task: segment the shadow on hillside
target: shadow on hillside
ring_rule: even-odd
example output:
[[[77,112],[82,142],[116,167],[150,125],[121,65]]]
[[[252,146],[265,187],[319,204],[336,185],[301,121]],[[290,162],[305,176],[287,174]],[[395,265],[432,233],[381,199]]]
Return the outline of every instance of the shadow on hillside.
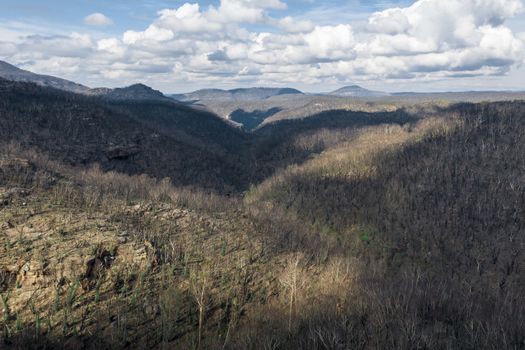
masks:
[[[252,163],[247,170],[251,170],[250,184],[258,184],[276,172],[293,164],[299,165],[310,159],[312,155],[320,153],[326,149],[328,145],[332,145],[337,142],[328,136],[323,138],[316,138],[317,133],[325,131],[341,131],[346,132],[349,138],[360,128],[384,124],[403,125],[416,122],[419,118],[401,109],[394,112],[382,112],[378,113],[356,112],[341,110],[328,111],[303,119],[285,120],[265,125],[253,132],[254,138],[248,153]],[[300,136],[303,139],[318,139],[317,141],[308,145],[301,145],[296,142]]]
[[[312,154],[324,149],[322,145],[306,149],[294,146],[294,140],[299,134],[313,132],[320,129],[354,128],[381,123],[405,123],[415,119],[403,111],[391,113],[373,114],[339,111],[331,111],[301,120],[285,121],[263,127],[255,133],[246,134],[209,112],[194,110],[186,106],[175,103],[155,102],[112,102],[37,86],[32,84],[0,81],[0,88],[3,92],[0,108],[0,137],[4,143],[15,142],[28,149],[35,149],[53,159],[69,165],[80,166],[99,164],[103,170],[120,172],[135,175],[146,174],[160,179],[169,177],[173,184],[180,187],[189,187],[226,194],[240,193],[287,165],[302,162]],[[269,114],[278,110],[262,111],[262,115]],[[256,120],[260,117],[251,115],[249,119]]]
[[[129,174],[147,174],[160,179],[169,177],[175,186],[193,186],[212,191],[230,192],[245,184],[246,178],[238,155],[232,152],[245,144],[246,135],[211,113],[193,110],[185,106],[162,102],[112,103],[97,99],[25,83],[0,82],[0,88],[3,92],[0,107],[0,139],[6,143],[15,142],[28,149],[35,149],[53,159],[69,165],[81,166],[98,164],[106,171],[112,170]]]
[[[46,333],[39,334],[33,327],[15,335],[10,336],[0,340],[0,348],[12,350],[97,350],[108,350],[116,348],[123,348],[127,347],[123,345],[118,347],[113,346],[102,338],[90,337],[87,339],[82,339],[79,337],[64,337],[56,335],[44,334]]]
[[[243,125],[244,129],[248,131],[252,131],[258,127],[266,119],[278,113],[283,109],[276,107],[266,110],[257,110],[249,112],[242,109],[238,109],[230,114],[230,120],[234,121]]]
[[[458,105],[454,111],[462,115],[463,126],[448,134],[439,136],[428,136],[418,142],[409,144],[395,151],[389,150],[378,156],[374,161],[378,166],[375,176],[359,179],[318,176],[314,173],[296,174],[270,194],[280,206],[297,214],[300,220],[339,234],[338,247],[341,253],[353,248],[357,234],[366,252],[373,253],[386,261],[387,265],[396,266],[408,261],[443,275],[462,276],[476,285],[487,283],[497,290],[519,287],[525,273],[525,252],[519,248],[525,246],[525,195],[522,170],[525,166],[525,139],[522,134],[525,129],[525,103],[501,103],[487,106]],[[344,236],[349,232],[355,233],[352,237]]]
[[[284,309],[281,314],[266,312],[246,327],[236,349],[258,341],[254,349],[264,348],[266,344],[279,344],[284,348],[318,349],[345,348],[424,348],[428,349],[455,348],[487,349],[498,348],[521,349],[525,347],[525,297],[522,291],[525,273],[525,195],[523,179],[525,140],[522,134],[525,129],[525,103],[501,103],[487,106],[457,105],[452,112],[461,116],[462,126],[444,135],[427,136],[418,142],[379,155],[375,160],[378,166],[376,175],[363,179],[355,179],[317,176],[311,173],[290,177],[282,187],[275,190],[274,201],[284,210],[298,215],[298,221],[338,235],[336,244],[329,248],[331,257],[357,255],[362,265],[358,274],[357,295],[349,294],[349,304],[312,299],[297,307],[298,312],[289,320]],[[282,249],[324,259],[322,253],[327,236],[315,236],[298,244],[288,231],[276,230],[274,240],[280,241]]]
[[[303,132],[321,128],[325,128],[329,129],[365,126],[370,126],[389,123],[396,124],[402,124],[412,122],[418,119],[413,114],[409,113],[404,109],[399,109],[393,112],[367,112],[343,110],[331,110],[322,112],[305,118],[295,119],[280,120],[263,126],[256,131],[256,134],[267,137],[274,135],[284,135],[293,136]]]
[[[328,294],[300,295],[296,301],[297,305],[290,318],[289,310],[267,307],[251,317],[237,334],[229,349],[342,349],[441,349],[445,348],[460,349],[521,349],[525,344],[523,327],[525,306],[516,299],[517,294],[506,292],[496,296],[489,290],[473,290],[457,279],[437,279],[421,271],[406,269],[395,275],[383,275],[369,268],[363,268],[356,283],[338,286],[346,291],[335,290],[336,286],[328,286]]]

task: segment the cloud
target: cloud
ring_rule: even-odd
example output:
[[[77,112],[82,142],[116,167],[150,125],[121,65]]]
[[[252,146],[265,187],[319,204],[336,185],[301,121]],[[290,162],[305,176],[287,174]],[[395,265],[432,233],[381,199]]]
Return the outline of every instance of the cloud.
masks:
[[[525,42],[525,32],[521,32],[517,34],[517,37],[523,42]]]
[[[264,21],[267,19],[265,11],[267,9],[272,9],[283,10],[287,8],[286,4],[285,4],[279,0],[221,0],[218,10],[211,6],[207,16],[212,20],[219,22],[251,23],[256,23]]]
[[[76,32],[74,32],[69,35],[54,35],[50,36],[36,35],[31,35],[24,38],[22,42],[17,45],[17,54],[30,56],[41,59],[55,57],[72,57],[89,59],[90,55],[93,51],[94,44],[89,34],[83,34]]]
[[[300,20],[296,20],[290,16],[283,17],[278,23],[279,27],[285,31],[290,33],[311,32],[314,28],[314,24],[310,21]]]
[[[156,23],[159,27],[169,30],[177,32],[190,33],[211,32],[217,31],[222,29],[222,24],[213,21],[209,21],[203,13],[201,13],[199,5],[186,3],[177,9],[165,9],[158,12],[159,17]]]
[[[4,42],[0,41],[0,55],[6,57],[8,57],[15,54],[17,51],[17,45],[11,42]]]
[[[154,23],[156,26],[177,32],[192,33],[217,33],[222,31],[231,32],[235,32],[238,28],[235,24],[246,23],[263,23],[269,20],[266,9],[274,9],[278,10],[287,8],[285,4],[278,0],[267,0],[263,1],[255,0],[221,0],[219,7],[209,6],[208,10],[202,11],[199,3],[186,3],[175,9],[164,9],[158,12],[159,17]]]
[[[160,9],[155,19],[142,30],[129,30],[117,36],[109,36],[95,40],[88,34],[74,32],[68,35],[54,36],[25,35],[17,39],[12,35],[0,44],[2,55],[15,62],[33,62],[24,68],[37,70],[51,63],[56,70],[64,63],[64,73],[95,77],[107,83],[150,79],[166,82],[175,81],[179,84],[199,82],[203,86],[209,83],[222,82],[232,85],[237,83],[270,84],[297,82],[308,84],[324,84],[352,80],[363,81],[451,79],[455,77],[480,77],[507,74],[511,68],[525,62],[525,33],[513,33],[506,25],[507,20],[523,11],[523,3],[518,0],[419,0],[406,7],[395,7],[371,14],[365,23],[346,23],[335,25],[322,25],[287,15],[278,17],[287,6],[282,0],[221,0],[218,5],[204,7],[196,3],[186,3],[176,8]]]
[[[174,38],[174,32],[171,30],[159,27],[155,25],[150,25],[146,30],[142,32],[134,31],[126,31],[123,35],[122,41],[128,45],[133,45],[139,42],[165,42],[170,40]]]
[[[107,26],[113,24],[112,20],[103,14],[101,13],[94,13],[89,15],[84,18],[84,22],[86,25],[95,26]]]

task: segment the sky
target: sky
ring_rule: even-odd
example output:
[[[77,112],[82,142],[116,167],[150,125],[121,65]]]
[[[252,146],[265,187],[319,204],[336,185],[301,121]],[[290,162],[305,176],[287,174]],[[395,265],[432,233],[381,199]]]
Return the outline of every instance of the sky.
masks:
[[[0,0],[0,59],[35,73],[54,75],[92,87],[119,87],[141,82],[167,93],[186,92],[202,88],[230,88],[260,86],[292,87],[312,92],[330,91],[345,85],[357,84],[370,89],[389,91],[525,90],[525,6],[521,0],[195,0],[191,2],[176,0]]]

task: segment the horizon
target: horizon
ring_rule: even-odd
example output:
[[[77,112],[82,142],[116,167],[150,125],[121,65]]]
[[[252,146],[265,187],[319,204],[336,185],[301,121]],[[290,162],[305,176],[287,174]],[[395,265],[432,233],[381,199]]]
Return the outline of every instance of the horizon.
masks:
[[[124,1],[75,1],[75,6],[66,6],[63,0],[54,0],[43,3],[33,0],[5,0],[0,13],[0,58],[20,68],[39,74],[56,76],[91,87],[121,87],[140,82],[168,94],[175,94],[210,88],[226,90],[251,87],[292,88],[313,94],[330,91],[349,85],[356,85],[372,90],[393,93],[409,92],[424,93],[502,91],[522,91],[525,73],[525,18],[523,2],[519,0],[451,0],[444,6],[440,0],[397,1],[233,0],[210,0],[193,2],[152,0],[130,4]]]
[[[502,93],[507,92],[512,93],[525,92],[525,89],[521,90],[517,89],[487,90],[454,90],[432,91],[383,91],[367,89],[365,86],[352,84],[342,86],[330,91],[323,91],[315,92],[301,89],[291,86],[274,87],[268,86],[253,86],[237,87],[225,89],[217,88],[208,88],[204,87],[195,90],[187,91],[170,92],[159,90],[160,92],[166,96],[177,95],[181,95],[201,91],[210,90],[227,91],[257,89],[292,89],[297,90],[301,93],[307,95],[321,95],[330,93],[348,87],[357,87],[376,92],[384,92],[392,95],[401,94],[436,94],[459,93]],[[145,85],[146,87],[153,88],[145,83],[138,81],[128,85],[111,87],[112,89],[121,88],[127,88],[136,85]],[[83,85],[88,88],[93,89],[103,89],[109,87],[103,86],[89,86]],[[0,60],[0,62],[4,62],[10,65],[13,65],[11,63]],[[37,72],[28,71],[31,73],[42,75]],[[55,76],[53,77],[64,79],[61,77]],[[14,66],[17,68],[22,69],[22,68]],[[73,81],[71,82],[78,83]]]

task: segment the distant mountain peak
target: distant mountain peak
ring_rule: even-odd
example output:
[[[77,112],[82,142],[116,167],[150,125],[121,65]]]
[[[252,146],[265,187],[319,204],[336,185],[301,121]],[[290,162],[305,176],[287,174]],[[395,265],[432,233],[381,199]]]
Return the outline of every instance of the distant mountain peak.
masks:
[[[173,100],[167,97],[161,92],[141,83],[137,83],[126,87],[121,88],[109,89],[98,89],[94,90],[94,95],[99,95],[104,98],[112,100],[139,100],[143,101],[148,100],[165,101],[169,101],[174,102]]]
[[[139,89],[151,91],[155,91],[155,90],[148,86],[142,83],[136,83],[124,88],[125,89],[133,89],[137,90]]]
[[[302,94],[302,92],[296,89],[292,88],[283,88],[261,87],[253,87],[251,88],[239,88],[228,90],[226,91],[235,94],[251,92],[259,92],[268,93],[273,95],[290,94]]]
[[[371,91],[369,90],[364,88],[358,85],[349,85],[340,88],[334,91],[335,92],[356,91]]]
[[[346,97],[372,97],[385,96],[389,95],[388,93],[379,91],[374,91],[366,89],[358,85],[349,85],[338,89],[329,93],[329,95],[335,96]]]
[[[181,101],[207,101],[211,100],[218,101],[216,100],[231,101],[250,101],[263,100],[274,96],[290,94],[302,94],[304,93],[296,89],[290,88],[255,87],[250,88],[240,88],[228,90],[216,89],[202,89],[190,93],[174,95],[172,97]]]

